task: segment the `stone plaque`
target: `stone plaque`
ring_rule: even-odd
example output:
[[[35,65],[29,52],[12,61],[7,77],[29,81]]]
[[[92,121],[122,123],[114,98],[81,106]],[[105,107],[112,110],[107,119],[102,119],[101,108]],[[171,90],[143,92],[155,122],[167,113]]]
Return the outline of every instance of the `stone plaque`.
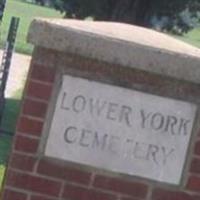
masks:
[[[133,90],[70,76],[64,75],[57,99],[50,127],[49,128],[49,134],[45,149],[45,155],[50,157],[87,165],[116,172],[150,179],[172,184],[180,184],[190,140],[197,107],[190,103],[172,99],[157,96]]]

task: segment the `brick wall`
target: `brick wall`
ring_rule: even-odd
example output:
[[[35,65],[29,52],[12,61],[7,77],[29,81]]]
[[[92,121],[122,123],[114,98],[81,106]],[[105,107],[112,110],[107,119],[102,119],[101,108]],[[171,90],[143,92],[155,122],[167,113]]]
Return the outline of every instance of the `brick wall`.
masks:
[[[165,184],[153,182],[149,180],[137,178],[132,176],[122,175],[101,170],[65,162],[44,157],[39,150],[39,145],[42,134],[46,134],[43,130],[49,103],[56,79],[56,75],[60,73],[66,73],[74,75],[136,89],[160,95],[167,96],[194,102],[199,104],[200,94],[200,87],[197,85],[151,74],[144,72],[113,66],[103,63],[97,62],[72,55],[67,55],[45,49],[38,48],[35,51],[27,81],[20,114],[17,126],[11,154],[1,199],[4,200],[200,200],[200,135],[195,135],[188,154],[187,163],[183,181],[180,186],[173,186]]]

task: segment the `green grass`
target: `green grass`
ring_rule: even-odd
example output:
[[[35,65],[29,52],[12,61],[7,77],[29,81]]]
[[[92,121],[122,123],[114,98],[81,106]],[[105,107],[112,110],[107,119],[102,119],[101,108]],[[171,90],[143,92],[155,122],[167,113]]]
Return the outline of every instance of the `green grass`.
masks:
[[[14,133],[16,122],[19,111],[20,103],[20,99],[16,99],[12,98],[14,99],[6,99],[6,103],[5,107],[4,116],[3,116],[1,129],[9,132]],[[0,190],[3,180],[5,171],[7,163],[8,156],[11,148],[12,138],[12,136],[10,135],[1,135],[0,133]]]
[[[16,91],[12,98],[10,98],[6,99],[6,102],[1,127],[2,130],[6,130],[8,132],[14,133],[17,119],[19,113],[21,100],[22,94],[22,89]],[[10,152],[12,140],[12,135],[1,135],[0,133],[0,190],[3,181],[4,175],[6,169],[6,165],[8,160],[8,156]]]
[[[14,132],[17,118],[19,111],[20,104],[20,100],[18,99],[6,99],[5,109],[4,111],[4,115],[2,120],[1,129],[5,130],[9,132]]]
[[[12,98],[7,98],[6,101],[5,105],[4,112],[1,125],[1,129],[10,132],[14,132],[15,130],[16,123],[20,107],[21,100],[22,94],[22,89],[16,91]]]
[[[6,170],[5,165],[0,165],[0,190],[1,188],[3,183],[5,171]]]
[[[176,38],[188,43],[199,48],[200,48],[200,28],[196,28],[194,29],[181,37],[176,37]]]
[[[10,152],[11,146],[12,138],[11,136],[1,135],[0,136],[0,150],[1,148],[0,155],[0,190],[3,182],[3,181],[6,168],[6,165],[8,161],[8,156]]]
[[[200,48],[200,28],[196,28],[194,29],[186,34],[185,34],[181,37],[175,36],[176,38],[181,40],[192,45],[197,47]]]
[[[2,121],[3,123],[1,129],[6,130],[10,132],[14,133],[15,126],[19,109],[19,104],[20,100],[16,99],[7,99],[6,101],[5,110],[5,114]],[[6,135],[0,134],[0,190],[3,182],[3,181],[7,163],[8,159],[8,156],[10,152],[12,140],[12,136],[10,135]]]
[[[3,21],[0,27],[0,34],[1,32],[0,39],[1,39],[0,46],[2,49],[4,41],[6,40],[10,22],[11,16],[15,16],[20,18],[20,23],[17,37],[16,46],[16,51],[22,53],[27,54],[31,54],[33,46],[29,44],[27,44],[26,39],[30,23],[36,17],[57,18],[61,18],[62,16],[61,14],[53,9],[48,8],[28,3],[23,2],[18,0],[7,0],[6,8],[4,14]]]

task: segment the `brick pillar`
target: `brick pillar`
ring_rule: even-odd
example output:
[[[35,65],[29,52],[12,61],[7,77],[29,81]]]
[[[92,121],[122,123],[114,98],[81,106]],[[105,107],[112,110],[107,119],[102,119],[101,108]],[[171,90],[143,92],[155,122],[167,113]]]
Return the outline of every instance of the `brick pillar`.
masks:
[[[96,82],[145,93],[195,104],[198,108],[200,96],[200,73],[199,69],[200,57],[200,50],[156,32],[132,26],[120,24],[100,23],[58,20],[46,20],[38,19],[33,22],[30,28],[29,39],[35,46],[30,69],[27,80],[13,144],[1,198],[3,200],[196,200],[200,199],[200,157],[199,115],[197,111],[191,137],[188,146],[181,181],[177,184],[171,184],[164,181],[153,180],[136,174],[123,173],[110,169],[78,163],[45,155],[44,151],[48,135],[48,128],[51,124],[58,92],[60,81],[63,75],[69,75],[73,77],[79,77]]]

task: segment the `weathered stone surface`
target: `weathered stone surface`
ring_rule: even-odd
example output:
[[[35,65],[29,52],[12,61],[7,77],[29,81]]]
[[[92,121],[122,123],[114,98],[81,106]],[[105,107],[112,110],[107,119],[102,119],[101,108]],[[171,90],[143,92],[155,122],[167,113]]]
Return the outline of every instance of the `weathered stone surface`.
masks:
[[[49,131],[49,135],[45,151],[46,156],[52,157],[105,169],[131,175],[139,176],[168,183],[179,184],[183,170],[186,155],[192,131],[196,110],[196,106],[190,103],[161,97],[124,88],[104,84],[80,78],[76,78],[68,75],[64,75],[58,97],[56,101],[56,105]]]
[[[62,20],[35,19],[32,23],[28,37],[28,41],[34,44],[34,45],[65,52],[74,53],[82,56],[99,60],[114,64],[118,64],[122,66],[139,69],[176,78],[182,80],[193,81],[191,82],[200,83],[200,50],[198,49],[164,34],[151,30],[135,26],[125,24],[115,23],[98,22],[71,20]]]

